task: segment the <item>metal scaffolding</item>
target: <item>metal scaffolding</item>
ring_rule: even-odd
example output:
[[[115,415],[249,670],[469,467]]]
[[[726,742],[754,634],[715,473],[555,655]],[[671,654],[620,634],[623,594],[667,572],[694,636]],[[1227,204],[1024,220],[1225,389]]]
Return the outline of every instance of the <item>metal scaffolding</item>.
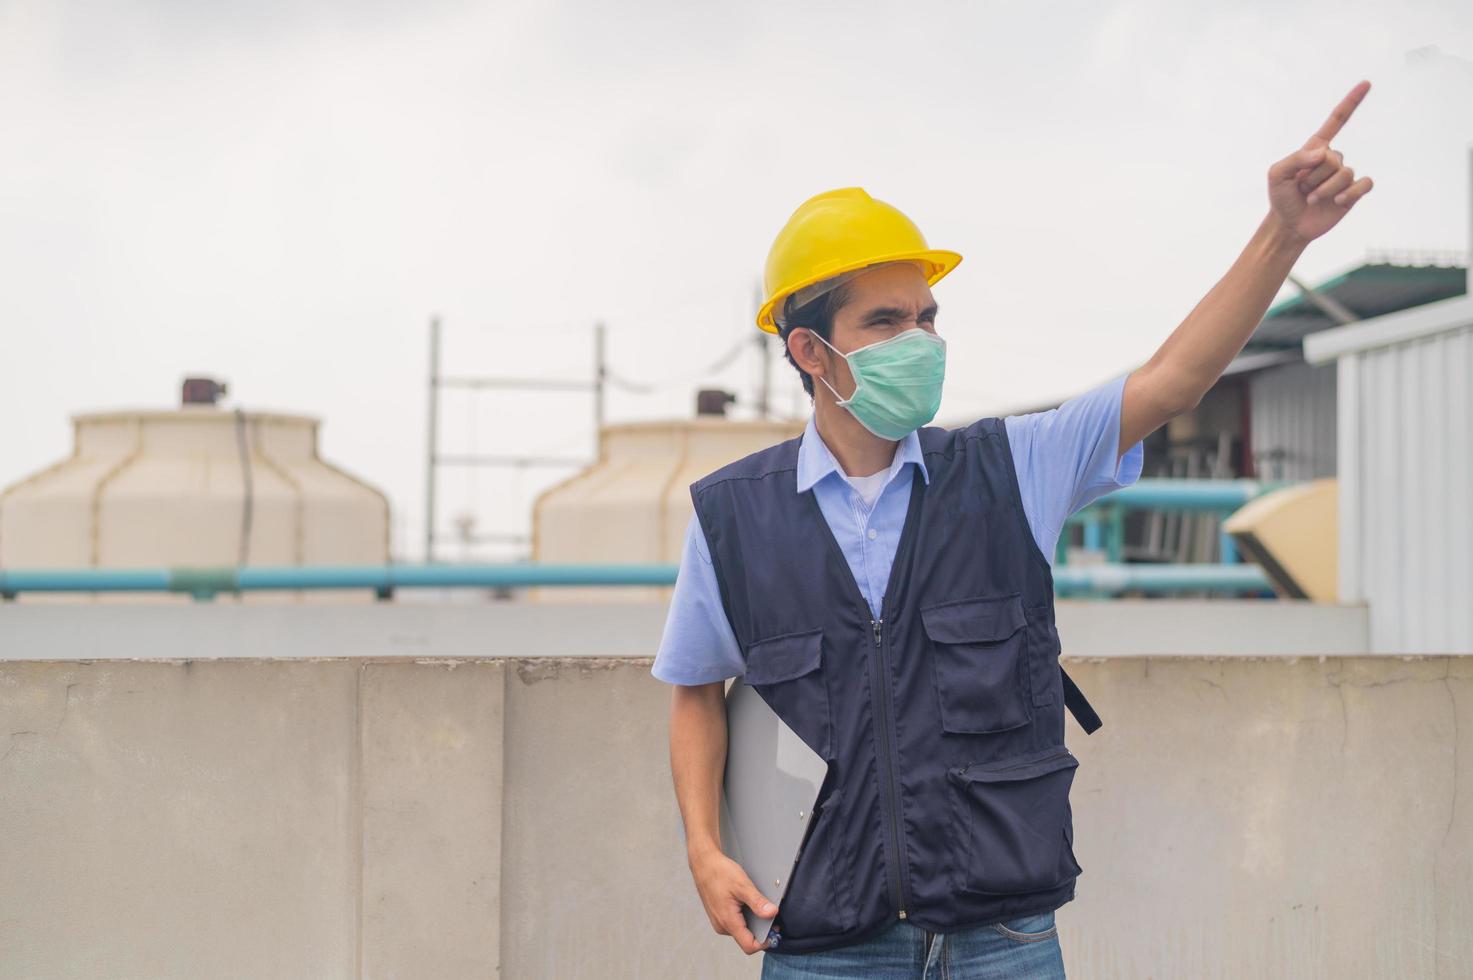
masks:
[[[590,381],[504,377],[445,376],[441,374],[440,357],[441,319],[437,316],[430,319],[429,394],[426,460],[425,564],[435,563],[437,470],[441,466],[488,466],[508,468],[555,467],[579,467],[589,462],[580,457],[504,454],[443,454],[439,452],[438,427],[440,392],[444,389],[460,388],[476,392],[488,390],[524,390],[593,393],[594,430],[596,439],[603,427],[605,418],[605,395],[608,378],[605,325],[600,322],[593,325],[594,353],[594,372]],[[467,532],[458,537],[462,542],[527,544],[528,535],[502,533],[474,535]]]

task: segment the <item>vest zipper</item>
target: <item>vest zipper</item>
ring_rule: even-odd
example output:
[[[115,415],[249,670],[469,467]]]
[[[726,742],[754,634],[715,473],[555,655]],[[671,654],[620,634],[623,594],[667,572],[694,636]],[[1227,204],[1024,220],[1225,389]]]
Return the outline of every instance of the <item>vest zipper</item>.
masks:
[[[897,804],[894,789],[894,735],[892,730],[890,672],[884,653],[883,634],[883,619],[871,621],[875,641],[878,669],[881,675],[877,684],[878,704],[883,722],[879,729],[883,734],[886,774],[883,781],[888,808],[888,825],[891,835],[894,858],[891,864],[894,899],[898,907],[898,919],[905,920],[908,916],[903,895],[900,865],[902,858],[900,840],[897,823]]]
[[[893,707],[888,665],[884,663],[882,624],[887,602],[894,602],[904,573],[914,559],[913,539],[923,499],[925,483],[919,465],[912,471],[912,493],[882,602],[881,619],[870,619],[876,643],[876,668],[873,674],[878,710],[883,722],[879,727],[885,739],[884,763],[887,771],[882,799],[882,810],[887,802],[890,810],[888,823],[894,852],[891,887],[900,920],[909,918],[906,906],[908,887],[900,869],[905,857],[900,847],[894,777],[897,768],[892,725]],[[804,491],[841,577],[847,581],[857,609],[873,614],[865,593],[861,590],[844,553],[833,533],[813,492]]]

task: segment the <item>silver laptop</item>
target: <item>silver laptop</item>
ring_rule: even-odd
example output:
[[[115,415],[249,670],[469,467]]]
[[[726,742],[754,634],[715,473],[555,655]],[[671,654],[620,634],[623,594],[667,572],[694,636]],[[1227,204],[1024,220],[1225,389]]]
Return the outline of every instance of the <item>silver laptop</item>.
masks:
[[[757,888],[780,906],[827,769],[827,762],[786,725],[751,686],[738,677],[727,688],[728,747],[720,812],[721,843],[724,853],[741,865]],[[744,920],[758,942],[765,942],[775,917],[762,918],[743,905]]]

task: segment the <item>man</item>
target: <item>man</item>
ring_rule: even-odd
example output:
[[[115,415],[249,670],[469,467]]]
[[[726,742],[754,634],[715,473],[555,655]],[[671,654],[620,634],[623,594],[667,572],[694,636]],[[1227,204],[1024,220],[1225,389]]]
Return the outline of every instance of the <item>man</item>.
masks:
[[[1064,707],[1090,732],[1100,721],[1059,666],[1050,559],[1065,517],[1141,473],[1141,439],[1174,416],[1195,406],[1248,339],[1307,243],[1331,229],[1369,189],[1328,145],[1370,88],[1362,80],[1307,142],[1268,169],[1269,211],[1232,267],[1144,365],[1044,413],[981,420],[956,431],[928,426],[939,406],[945,351],[930,287],[960,263],[959,254],[932,249],[905,215],[854,187],[819,195],[797,209],[769,253],[759,327],[780,334],[815,408],[803,435],[725,466],[692,485],[694,510],[654,675],[672,684],[671,760],[692,875],[711,924],[750,954],[764,948],[763,978],[1064,976],[1053,911],[1073,898],[1077,874],[1068,794],[1077,761],[1064,744]],[[717,817],[726,748],[724,680],[740,674],[829,766],[781,910],[720,849]],[[742,920],[741,905],[777,920],[760,946]]]

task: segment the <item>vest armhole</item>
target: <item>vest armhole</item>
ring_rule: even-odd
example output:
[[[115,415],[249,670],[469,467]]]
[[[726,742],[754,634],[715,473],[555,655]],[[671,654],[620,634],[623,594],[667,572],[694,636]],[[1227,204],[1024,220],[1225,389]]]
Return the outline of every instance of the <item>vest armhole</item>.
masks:
[[[1010,494],[1012,502],[1012,508],[1023,531],[1029,553],[1040,566],[1051,591],[1053,587],[1052,565],[1039,546],[1022,501],[1020,480],[1016,468],[1004,419],[998,419],[994,431],[1001,446],[1010,480]]]
[[[696,486],[692,484],[691,491],[693,507],[700,533],[704,536],[718,590],[723,612],[736,639],[745,664],[745,643],[732,620],[730,595],[722,564],[718,555],[718,549],[713,546],[708,524]]]

